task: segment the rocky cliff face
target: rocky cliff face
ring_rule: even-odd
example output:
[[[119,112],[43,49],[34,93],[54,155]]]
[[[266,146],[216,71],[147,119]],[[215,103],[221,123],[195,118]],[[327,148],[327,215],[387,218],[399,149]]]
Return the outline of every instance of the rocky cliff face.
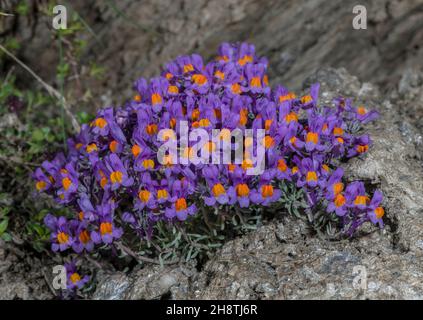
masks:
[[[386,200],[386,228],[380,231],[373,228],[363,229],[353,240],[329,241],[320,238],[303,222],[281,213],[279,218],[243,237],[230,241],[210,259],[200,271],[189,265],[170,266],[163,268],[150,266],[133,272],[128,275],[122,273],[102,274],[99,278],[100,282],[93,298],[102,299],[147,299],[156,298],[193,299],[410,299],[423,299],[423,197],[421,193],[423,189],[422,134],[399,112],[409,97],[405,92],[418,91],[414,85],[405,85],[406,80],[401,81],[403,93],[396,93],[394,101],[381,97],[376,87],[368,83],[361,83],[343,69],[322,69],[307,79],[304,84],[317,81],[322,84],[321,103],[328,103],[339,94],[356,97],[356,101],[378,109],[382,116],[375,125],[371,124],[368,129],[375,143],[365,160],[354,159],[347,164],[348,179],[353,180],[360,179],[383,190]],[[358,275],[366,275],[365,282],[358,281]]]
[[[214,56],[217,46],[222,42],[248,41],[255,44],[259,53],[270,60],[270,79],[277,83],[282,83],[293,89],[299,88],[305,76],[324,66],[343,67],[362,80],[380,84],[385,88],[391,88],[396,85],[405,69],[420,67],[423,59],[423,0],[366,0],[359,2],[367,8],[368,20],[367,30],[354,30],[352,26],[353,8],[358,2],[354,0],[341,1],[319,0],[273,0],[267,1],[245,0],[184,0],[108,1],[99,0],[90,2],[80,0],[72,2],[72,6],[90,27],[95,35],[85,51],[84,58],[94,57],[98,64],[107,68],[107,80],[92,84],[91,91],[98,96],[105,96],[103,102],[121,101],[131,95],[132,82],[140,76],[150,77],[157,74],[163,64],[179,55],[196,52],[208,58]],[[20,18],[5,28],[6,32],[14,32],[23,44],[19,54],[37,73],[50,82],[54,81],[58,56],[57,50],[54,46],[48,29],[51,24],[50,18],[40,17],[36,19]]]

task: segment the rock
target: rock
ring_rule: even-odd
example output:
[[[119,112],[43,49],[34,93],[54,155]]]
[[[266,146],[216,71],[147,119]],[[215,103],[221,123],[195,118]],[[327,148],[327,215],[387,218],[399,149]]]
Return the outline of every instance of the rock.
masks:
[[[318,74],[312,79],[322,82],[322,94],[327,100],[331,100],[335,92],[358,97],[358,102],[363,104],[369,108],[377,108],[382,116],[375,122],[368,125],[366,129],[374,142],[370,152],[364,159],[358,158],[351,159],[346,166],[346,173],[349,180],[362,180],[379,188],[384,192],[385,199],[387,227],[393,232],[395,246],[400,246],[404,250],[415,249],[417,241],[423,238],[420,234],[423,227],[423,176],[422,162],[417,159],[422,159],[420,139],[421,133],[411,126],[406,115],[400,115],[397,110],[401,108],[401,105],[394,105],[388,100],[384,100],[375,89],[367,85],[366,93],[363,95],[363,86],[353,77],[348,75],[344,72],[339,72],[336,81],[326,81],[327,75]],[[405,137],[402,132],[404,127],[408,127],[409,132]]]
[[[98,300],[114,300],[123,299],[125,295],[125,292],[128,288],[130,279],[123,273],[116,273],[112,274],[106,275],[102,278],[101,276],[97,278],[98,284],[95,292],[92,298]]]
[[[128,276],[122,273],[118,273],[106,274],[101,276],[96,290],[93,295],[93,299],[106,299],[110,300],[121,299],[137,300],[144,299],[158,299],[170,297],[177,299],[182,299],[188,295],[190,288],[189,279],[196,274],[196,270],[187,265],[175,266],[167,266],[162,268],[157,265],[148,265],[141,269],[133,272]]]
[[[25,254],[13,244],[7,244],[0,239],[0,300],[25,299],[52,299],[53,296],[49,290],[42,269],[45,265],[39,259],[35,258],[30,254]]]

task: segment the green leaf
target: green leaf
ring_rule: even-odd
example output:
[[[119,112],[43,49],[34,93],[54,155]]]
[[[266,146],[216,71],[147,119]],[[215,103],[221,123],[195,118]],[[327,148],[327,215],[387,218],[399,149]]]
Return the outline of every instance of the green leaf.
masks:
[[[1,237],[4,241],[8,242],[12,240],[12,236],[8,233],[3,233],[1,236]]]
[[[0,236],[5,232],[8,226],[8,219],[4,219],[1,223],[0,221]]]
[[[44,140],[44,134],[43,130],[39,129],[35,129],[32,134],[32,138],[34,142],[40,142]]]

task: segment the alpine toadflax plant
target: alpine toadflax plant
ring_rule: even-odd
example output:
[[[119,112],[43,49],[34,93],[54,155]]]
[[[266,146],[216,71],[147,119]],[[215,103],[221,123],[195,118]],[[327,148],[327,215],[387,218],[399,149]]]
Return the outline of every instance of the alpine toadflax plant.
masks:
[[[110,245],[131,229],[141,238],[150,237],[158,220],[173,223],[186,220],[197,213],[202,206],[234,207],[271,206],[281,198],[280,182],[289,182],[302,189],[311,211],[323,204],[329,214],[337,214],[345,233],[352,235],[359,226],[368,221],[381,227],[384,210],[381,206],[382,194],[377,190],[371,196],[360,181],[345,185],[342,168],[337,168],[335,163],[348,158],[365,154],[372,143],[368,134],[358,134],[360,126],[375,119],[378,113],[361,106],[354,106],[349,99],[337,98],[330,107],[318,105],[319,84],[314,84],[307,95],[298,97],[283,86],[269,87],[267,72],[268,60],[256,56],[254,46],[245,43],[238,45],[224,43],[220,46],[217,58],[206,64],[199,55],[181,56],[166,65],[161,75],[148,81],[142,78],[135,82],[136,95],[122,107],[101,109],[90,125],[83,125],[80,133],[69,141],[67,155],[60,153],[52,161],[45,161],[34,173],[36,189],[54,197],[58,203],[71,208],[74,213],[72,217],[47,216],[44,221],[51,232],[52,251],[72,250],[78,253],[92,250],[102,244]],[[259,175],[250,175],[245,172],[254,165],[253,154],[244,151],[242,163],[217,164],[209,163],[202,164],[182,163],[170,157],[158,162],[157,153],[163,142],[158,137],[159,132],[168,132],[168,138],[179,139],[181,122],[186,122],[189,128],[202,128],[211,134],[213,129],[221,129],[220,140],[230,140],[232,130],[265,129],[265,137],[260,140],[246,138],[243,142],[245,147],[261,144],[265,150],[265,170]],[[194,148],[191,144],[183,148],[178,146],[179,157],[191,159]],[[219,146],[211,140],[204,146],[211,151],[219,150]],[[74,285],[79,286],[81,280],[72,274]]]

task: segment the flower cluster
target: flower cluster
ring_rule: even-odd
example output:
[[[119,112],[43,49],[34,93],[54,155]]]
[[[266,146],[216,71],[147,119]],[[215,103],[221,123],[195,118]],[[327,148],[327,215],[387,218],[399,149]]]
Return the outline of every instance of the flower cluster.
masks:
[[[109,244],[121,237],[125,226],[141,237],[149,237],[156,222],[162,220],[170,222],[183,221],[195,214],[200,206],[270,206],[281,197],[280,181],[293,183],[303,190],[311,209],[324,202],[328,212],[339,216],[347,232],[351,234],[363,223],[367,221],[383,226],[382,194],[377,190],[371,197],[366,191],[362,182],[354,182],[344,186],[343,170],[336,167],[335,161],[365,154],[371,144],[370,136],[358,134],[357,128],[377,117],[377,112],[368,110],[362,106],[354,106],[349,99],[337,98],[331,106],[318,106],[319,84],[312,85],[308,95],[298,96],[281,86],[270,88],[267,74],[268,60],[256,56],[254,46],[247,44],[234,45],[225,43],[220,46],[217,58],[206,64],[199,55],[181,56],[166,65],[161,75],[148,81],[142,77],[135,84],[136,95],[121,108],[103,108],[89,125],[83,125],[80,133],[68,141],[68,155],[59,154],[51,161],[45,161],[34,175],[37,190],[51,195],[61,204],[71,207],[75,214],[73,218],[46,216],[45,223],[51,231],[52,249],[62,251],[72,248],[76,252],[91,251],[98,244]],[[245,138],[244,147],[262,143],[265,149],[265,170],[260,176],[246,175],[246,170],[253,166],[253,155],[245,150],[241,164],[183,164],[168,156],[163,164],[157,160],[157,151],[163,143],[158,137],[159,132],[167,132],[169,138],[178,135],[180,122],[187,122],[190,128],[201,128],[210,133],[214,129],[221,129],[220,140],[230,140],[233,129],[264,129],[266,134],[261,142]],[[182,157],[190,158],[193,152],[192,145],[178,149]],[[210,140],[204,147],[214,151],[218,146]]]

